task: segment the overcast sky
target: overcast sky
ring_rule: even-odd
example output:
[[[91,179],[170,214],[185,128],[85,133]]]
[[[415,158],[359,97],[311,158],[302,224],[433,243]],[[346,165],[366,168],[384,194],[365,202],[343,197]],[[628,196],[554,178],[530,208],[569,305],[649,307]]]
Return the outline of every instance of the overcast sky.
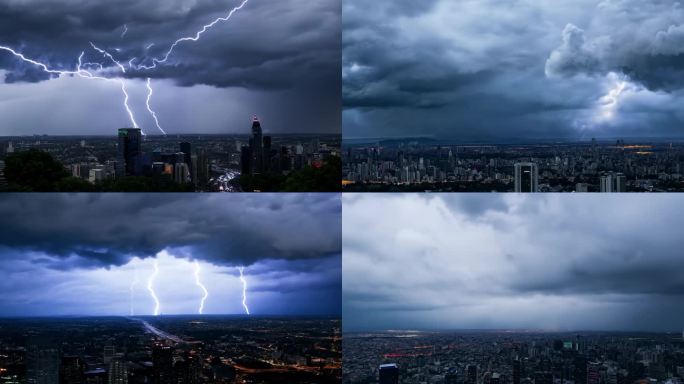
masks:
[[[568,196],[476,195],[361,195],[345,194],[343,198],[343,315],[345,330],[428,329],[501,329],[678,331],[684,327],[684,253],[684,240],[681,235],[684,219],[676,207],[682,204],[682,198],[674,195],[645,196],[627,195],[616,196],[582,195]]]
[[[218,23],[203,34],[197,42],[186,41],[179,44],[166,62],[151,70],[137,70],[128,66],[128,61],[135,57],[134,65],[152,65],[152,58],[162,58],[176,39],[193,36],[206,25],[242,4],[244,0],[122,0],[100,1],[66,0],[7,0],[0,3],[0,46],[5,46],[58,70],[75,70],[80,53],[84,52],[83,63],[104,64],[105,70],[97,72],[94,66],[83,66],[93,73],[107,77],[125,77],[134,117],[145,132],[160,133],[146,107],[147,88],[144,81],[150,76],[154,93],[150,104],[157,113],[162,128],[169,133],[249,133],[253,113],[261,116],[264,131],[274,133],[312,132],[340,133],[340,101],[341,33],[340,0],[313,0],[304,2],[296,0],[249,0],[227,21]],[[0,135],[41,134],[115,134],[117,128],[132,125],[123,105],[124,98],[120,83],[67,76],[59,78],[45,74],[37,66],[24,62],[5,50],[0,52],[0,99]],[[125,74],[90,46],[91,42],[108,52],[124,65]]]
[[[9,194],[0,199],[0,289],[3,297],[0,316],[61,315],[128,315],[132,307],[135,314],[152,314],[155,302],[146,287],[157,262],[160,269],[153,286],[160,301],[162,314],[196,314],[204,292],[196,285],[194,261],[199,263],[201,281],[209,291],[204,314],[243,313],[242,290],[238,267],[244,266],[249,308],[253,314],[339,314],[341,309],[341,203],[337,194],[302,195],[266,194],[255,196],[184,195],[162,194],[43,195]]]
[[[424,135],[468,141],[499,141],[559,138],[586,139],[593,137],[683,137],[684,119],[684,5],[675,0],[562,0],[550,2],[531,0],[428,0],[422,1],[400,0],[345,0],[343,4],[343,92],[344,102],[343,131],[347,138],[409,136]]]

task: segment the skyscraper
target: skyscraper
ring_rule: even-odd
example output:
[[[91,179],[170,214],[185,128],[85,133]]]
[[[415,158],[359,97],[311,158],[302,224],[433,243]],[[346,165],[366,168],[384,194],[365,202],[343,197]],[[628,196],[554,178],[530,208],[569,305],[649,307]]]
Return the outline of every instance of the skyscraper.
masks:
[[[27,384],[53,384],[58,383],[60,362],[58,349],[48,344],[39,342],[39,343],[29,345],[27,353]]]
[[[399,369],[397,364],[384,364],[379,366],[379,384],[399,384]]]
[[[626,176],[622,173],[617,173],[612,172],[605,174],[600,177],[600,192],[606,193],[619,192],[626,192]]]
[[[263,173],[263,162],[264,158],[263,145],[263,134],[259,118],[255,115],[252,122],[252,138],[251,142],[252,172],[254,174],[259,174]]]
[[[141,145],[141,130],[137,128],[123,128],[118,130],[117,167],[117,177],[138,175],[141,171],[141,158],[142,154]]]
[[[119,358],[112,358],[109,364],[108,377],[108,384],[128,384],[128,371],[126,363],[123,359]]]
[[[537,164],[530,162],[526,162],[522,163],[515,163],[515,192],[538,192],[538,168]]]

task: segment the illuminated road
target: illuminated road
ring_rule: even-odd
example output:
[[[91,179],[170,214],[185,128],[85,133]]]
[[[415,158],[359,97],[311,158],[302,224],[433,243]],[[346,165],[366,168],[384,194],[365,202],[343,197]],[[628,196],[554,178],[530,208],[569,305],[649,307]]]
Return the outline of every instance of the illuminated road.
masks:
[[[142,323],[146,330],[154,334],[159,337],[178,343],[184,343],[184,340],[183,340],[177,336],[168,333],[153,326],[146,321],[141,319],[134,318],[132,319]]]

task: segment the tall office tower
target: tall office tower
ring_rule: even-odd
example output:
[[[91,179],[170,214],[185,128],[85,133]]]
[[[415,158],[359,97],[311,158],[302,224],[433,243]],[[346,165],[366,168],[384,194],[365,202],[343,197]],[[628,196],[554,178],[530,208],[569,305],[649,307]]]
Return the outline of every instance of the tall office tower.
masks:
[[[174,180],[176,183],[183,184],[187,183],[190,174],[188,165],[186,163],[182,162],[177,162],[174,166]]]
[[[549,371],[536,371],[534,375],[534,383],[537,384],[553,384],[553,376],[551,372]]]
[[[587,380],[586,378],[587,384],[599,384],[601,378],[600,367],[601,367],[599,363],[594,362],[590,362],[587,366]]]
[[[84,381],[85,363],[77,356],[62,356],[61,361],[59,372],[59,384],[82,384]]]
[[[191,148],[191,144],[187,142],[181,142],[180,145],[180,152],[184,153],[183,160],[188,166],[189,168],[191,165],[191,157],[192,153]]]
[[[263,134],[259,118],[254,115],[252,123],[252,136],[251,143],[251,156],[252,174],[259,174],[263,173],[263,160],[264,156],[263,147]]]
[[[617,173],[611,172],[601,176],[600,179],[600,192],[606,193],[619,192],[626,192],[626,176],[622,173]]]
[[[208,157],[207,153],[205,149],[200,149],[197,153],[197,173],[198,171],[197,179],[200,186],[206,185],[209,181],[209,164]]]
[[[153,348],[152,352],[153,366],[153,384],[164,384],[171,383],[173,379],[173,350],[171,347],[160,344],[156,344]]]
[[[516,358],[513,363],[513,384],[520,384],[521,376],[521,364],[520,359]]]
[[[104,346],[103,356],[103,360],[105,365],[108,365],[113,358],[114,358],[116,351],[115,346],[111,344],[111,339],[108,344]]]
[[[379,366],[379,384],[399,384],[399,369],[397,364],[384,364]]]
[[[141,130],[137,128],[123,128],[118,130],[118,142],[117,169],[116,176],[120,177],[137,175],[141,173],[141,158],[142,154],[141,145]]]
[[[128,384],[128,370],[126,362],[121,358],[112,358],[109,364],[108,377],[108,384]]]
[[[475,365],[468,365],[467,368],[467,383],[470,384],[476,384],[477,382],[477,366]]]
[[[522,163],[515,163],[515,192],[524,192],[538,192],[538,168],[537,164],[529,162]]]
[[[60,364],[58,348],[42,343],[28,345],[27,357],[26,382],[29,384],[54,384],[59,382],[59,368]]]
[[[616,173],[615,176],[615,191],[621,193],[626,192],[626,176],[622,173]]]
[[[0,189],[6,188],[7,184],[4,173],[5,166],[5,162],[1,160],[0,161]]]

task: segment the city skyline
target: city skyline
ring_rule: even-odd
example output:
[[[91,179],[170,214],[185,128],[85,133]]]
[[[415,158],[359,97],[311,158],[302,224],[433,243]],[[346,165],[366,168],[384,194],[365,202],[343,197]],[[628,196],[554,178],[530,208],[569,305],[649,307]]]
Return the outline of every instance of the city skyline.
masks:
[[[0,220],[3,230],[0,236],[0,271],[3,300],[0,317],[61,316],[69,315],[102,316],[109,315],[120,316],[166,314],[306,315],[339,315],[341,290],[340,202],[329,195],[307,195],[295,196],[260,194],[258,198],[245,195],[201,195],[110,194],[95,196],[86,194],[54,195],[37,198],[22,194],[7,194],[0,204]],[[317,240],[308,239],[313,234]]]
[[[5,120],[0,136],[113,134],[116,129],[138,125],[146,133],[154,134],[231,133],[244,132],[244,120],[255,113],[268,123],[268,134],[299,133],[340,133],[339,91],[340,45],[340,27],[339,0],[319,0],[302,5],[289,1],[268,4],[252,1],[211,1],[199,3],[181,0],[171,2],[154,0],[99,3],[83,6],[79,1],[65,0],[48,4],[43,0],[33,0],[29,2],[7,4],[0,11],[1,28],[0,73],[4,80],[0,90],[0,110]],[[38,66],[19,58],[18,54],[40,63],[46,63],[50,69],[76,72],[72,75],[48,75]],[[164,62],[159,61],[178,38],[193,37],[202,32],[197,42],[187,39],[180,42]],[[122,90],[124,84],[129,97],[130,115],[124,106]],[[102,81],[85,78],[101,76],[117,81]],[[226,17],[231,10],[230,19],[211,24],[215,20]],[[78,71],[79,56],[83,51],[81,66]],[[299,12],[288,12],[296,7]]]
[[[345,332],[393,330],[482,330],[528,329],[550,331],[625,331],[682,332],[684,316],[679,305],[684,295],[684,278],[679,270],[681,242],[677,234],[682,219],[670,208],[677,204],[677,196],[635,196],[608,197],[601,195],[466,195],[434,194],[430,195],[344,194],[343,230],[343,313]],[[371,225],[381,216],[384,226]]]
[[[682,22],[684,11],[678,2],[667,1],[645,4],[635,0],[566,0],[549,4],[537,2],[519,1],[504,4],[496,1],[461,1],[435,0],[423,2],[385,1],[368,4],[362,1],[351,0],[343,2],[343,129],[345,139],[419,137],[456,140],[460,143],[483,143],[535,142],[553,140],[589,140],[593,138],[681,138],[681,71]]]

